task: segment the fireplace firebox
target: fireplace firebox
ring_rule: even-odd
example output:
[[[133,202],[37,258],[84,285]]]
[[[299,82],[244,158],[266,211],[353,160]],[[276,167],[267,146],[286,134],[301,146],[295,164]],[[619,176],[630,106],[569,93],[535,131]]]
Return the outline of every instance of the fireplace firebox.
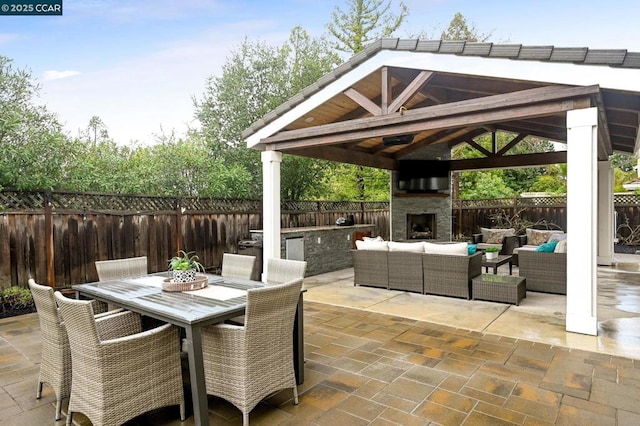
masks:
[[[407,214],[407,239],[437,239],[436,229],[437,230],[436,214],[428,213],[424,213],[422,214]]]

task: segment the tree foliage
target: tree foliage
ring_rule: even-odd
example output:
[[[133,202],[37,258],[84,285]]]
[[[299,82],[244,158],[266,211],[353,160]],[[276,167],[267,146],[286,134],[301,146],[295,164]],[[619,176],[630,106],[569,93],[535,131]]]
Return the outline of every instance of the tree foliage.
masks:
[[[523,192],[533,191],[532,186],[538,181],[537,187],[544,186],[544,182],[551,183],[549,176],[538,183],[539,179],[548,173],[544,167],[530,167],[528,168],[517,168],[476,171],[468,171],[460,172],[460,198],[465,199],[502,197],[518,195]],[[510,149],[504,155],[518,155],[531,153],[550,152],[554,150],[553,144],[546,140],[532,137],[527,137]],[[458,159],[479,158],[484,157],[484,154],[467,144],[457,146],[452,151],[452,159]],[[512,134],[497,131],[496,138],[496,151],[508,144],[513,138]],[[480,146],[490,151],[492,142],[491,135],[485,135],[475,140]],[[549,187],[550,192],[559,192],[562,185],[554,183],[553,187]]]
[[[213,158],[240,165],[250,174],[251,180],[246,183],[250,197],[259,197],[262,189],[260,156],[258,151],[247,148],[242,135],[242,131],[297,93],[320,78],[339,63],[339,58],[329,47],[325,39],[312,39],[301,27],[293,28],[288,42],[279,47],[268,46],[264,43],[245,40],[239,48],[232,51],[223,67],[221,76],[212,76],[207,81],[204,95],[201,100],[195,100],[196,116],[202,127],[200,133],[208,145]],[[299,157],[285,156],[282,166],[282,176],[297,176],[298,179],[282,179],[282,197],[304,198],[323,170],[329,167],[326,162]]]
[[[332,13],[332,22],[327,24],[328,31],[335,39],[333,46],[336,50],[352,54],[360,52],[371,42],[378,38],[391,36],[401,26],[408,14],[408,7],[400,0],[398,14],[392,13],[392,0],[347,0],[348,11],[341,10],[337,5]]]
[[[11,187],[17,189],[30,189],[34,188],[51,189],[60,181],[66,165],[66,139],[56,115],[44,107],[35,104],[39,91],[39,86],[35,84],[29,71],[14,68],[9,58],[0,55],[0,148],[2,152],[0,159],[0,187]]]
[[[401,0],[398,6],[398,14],[394,13],[392,9],[393,4],[391,0],[348,0],[348,12],[336,7],[332,13],[332,22],[327,24],[327,29],[334,40],[332,45],[336,50],[352,54],[360,53],[371,42],[378,38],[390,36],[401,27],[409,13],[406,5]],[[379,200],[389,199],[389,190],[390,176],[388,171],[346,164],[342,164],[338,168],[339,172],[327,176],[326,186],[330,188],[335,199]]]
[[[460,12],[456,12],[449,25],[448,28],[443,31],[440,38],[443,40],[463,40],[471,42],[484,42],[490,39],[492,32],[487,34],[479,32],[474,23],[468,24],[466,19]]]

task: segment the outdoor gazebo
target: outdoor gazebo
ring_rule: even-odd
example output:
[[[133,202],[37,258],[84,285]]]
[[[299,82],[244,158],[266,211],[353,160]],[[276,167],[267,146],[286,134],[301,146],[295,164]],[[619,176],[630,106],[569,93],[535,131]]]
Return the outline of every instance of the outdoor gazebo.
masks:
[[[640,105],[640,53],[612,50],[447,41],[385,38],[377,41],[261,119],[243,133],[248,146],[262,150],[264,198],[264,259],[280,257],[280,162],[283,153],[392,170],[392,186],[398,179],[398,162],[403,159],[450,160],[451,147],[467,142],[486,156],[481,159],[449,161],[450,171],[547,165],[566,162],[568,166],[567,220],[570,245],[567,255],[567,331],[597,335],[596,265],[611,265],[613,252],[613,171],[608,157],[615,152],[632,153],[637,152]],[[428,204],[441,211],[451,210],[451,197],[395,197],[392,187],[391,216],[391,238],[401,238],[407,225],[393,211],[410,211],[417,203]],[[567,144],[567,151],[522,155],[508,155],[507,151],[529,135]],[[511,133],[514,137],[503,149],[486,150],[474,142],[474,137],[499,131]],[[439,237],[451,237],[450,221],[438,231]]]

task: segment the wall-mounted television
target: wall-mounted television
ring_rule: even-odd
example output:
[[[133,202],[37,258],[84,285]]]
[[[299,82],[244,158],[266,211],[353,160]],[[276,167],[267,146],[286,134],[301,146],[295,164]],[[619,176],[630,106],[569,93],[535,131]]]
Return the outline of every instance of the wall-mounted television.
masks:
[[[433,160],[398,160],[398,189],[410,192],[439,192],[449,190],[450,184],[450,166],[449,161]]]

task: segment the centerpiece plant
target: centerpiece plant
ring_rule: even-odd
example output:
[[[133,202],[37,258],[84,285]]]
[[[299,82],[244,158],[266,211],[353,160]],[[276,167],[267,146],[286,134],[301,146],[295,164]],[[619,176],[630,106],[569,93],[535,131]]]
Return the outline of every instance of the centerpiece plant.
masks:
[[[173,272],[173,281],[179,283],[192,282],[196,280],[196,272],[205,272],[205,269],[199,261],[199,257],[192,252],[187,252],[181,249],[176,256],[169,260],[169,270]]]
[[[485,249],[485,255],[487,259],[493,259],[497,258],[499,252],[499,248],[495,247],[489,247]]]

